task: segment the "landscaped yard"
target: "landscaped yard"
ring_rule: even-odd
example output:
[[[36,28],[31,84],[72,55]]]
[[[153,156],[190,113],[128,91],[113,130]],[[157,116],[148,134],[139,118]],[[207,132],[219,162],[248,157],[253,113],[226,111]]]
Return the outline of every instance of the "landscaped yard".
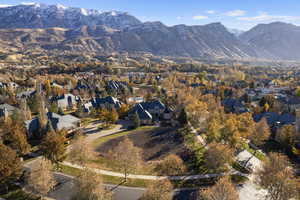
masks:
[[[181,157],[184,157],[185,148],[182,143],[182,139],[174,129],[170,128],[166,128],[146,126],[147,127],[141,127],[135,130],[123,132],[98,139],[99,140],[94,141],[93,146],[98,155],[97,154],[96,159],[91,162],[91,166],[93,167],[116,171],[118,171],[117,162],[109,158],[109,151],[111,150],[121,141],[127,136],[135,145],[143,150],[143,160],[148,163],[140,170],[135,173],[142,174],[153,174],[153,168],[154,166],[153,161],[161,160],[161,159],[170,154],[175,154]]]

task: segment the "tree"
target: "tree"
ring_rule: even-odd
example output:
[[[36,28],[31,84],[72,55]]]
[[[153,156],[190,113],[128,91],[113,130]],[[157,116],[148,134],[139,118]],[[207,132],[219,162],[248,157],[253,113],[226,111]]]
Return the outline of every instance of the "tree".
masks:
[[[96,173],[85,168],[80,174],[74,181],[74,189],[75,193],[72,198],[72,200],[112,200],[112,193],[104,188],[102,178],[97,174]]]
[[[15,151],[9,147],[0,142],[0,184],[2,184],[6,185],[5,183],[9,182],[10,180],[14,180],[18,178],[20,176],[21,172],[21,162]]]
[[[229,170],[229,164],[231,164],[233,162],[234,158],[234,154],[232,149],[227,145],[219,143],[212,143],[210,144],[209,144],[207,149],[205,153],[204,154],[205,164],[207,169],[213,170],[215,172],[224,172]]]
[[[249,136],[250,141],[254,144],[258,146],[261,146],[267,140],[268,140],[271,134],[271,132],[269,126],[268,126],[266,118],[262,118],[255,126],[255,129]]]
[[[238,121],[238,125],[240,136],[240,137],[244,138],[248,138],[252,133],[255,129],[255,123],[253,119],[252,114],[249,112],[247,112],[242,114],[238,116],[237,115]]]
[[[42,195],[46,195],[55,185],[56,184],[52,171],[53,167],[50,161],[46,159],[41,159],[39,164],[40,164],[36,169],[32,169],[28,178],[27,182],[30,188],[34,191]]]
[[[100,120],[106,122],[104,123],[108,124],[110,120],[110,111],[109,113],[108,109],[104,108],[101,108],[99,112],[99,118]]]
[[[172,200],[172,193],[173,187],[170,181],[166,179],[162,180],[160,180],[155,182],[151,184],[147,187],[147,190],[140,199],[141,200]]]
[[[84,138],[81,134],[75,141],[72,145],[68,156],[70,161],[73,163],[78,164],[85,167],[88,161],[89,160],[93,158],[93,153],[89,144],[88,146]]]
[[[161,161],[156,164],[155,171],[157,172],[161,175],[178,175],[183,173],[186,172],[186,167],[184,164],[183,160],[178,156],[174,154],[170,154]]]
[[[287,157],[281,154],[277,153],[270,153],[267,159],[265,159],[261,168],[257,172],[256,181],[260,186],[268,191],[267,198],[271,200],[286,200],[299,197],[299,192],[300,187],[298,179],[294,177],[293,169]]]
[[[118,111],[120,118],[125,118],[128,114],[129,108],[130,108],[128,104],[122,104],[120,110],[119,108],[119,113]]]
[[[216,118],[212,118],[212,119],[208,121],[206,133],[206,140],[208,143],[215,142],[219,142],[221,138],[221,130],[222,126],[220,122]]]
[[[239,128],[239,121],[238,121],[236,116],[232,115],[227,115],[227,118],[221,130],[221,139],[223,140],[232,147],[237,147],[240,145],[241,141],[241,134]]]
[[[239,196],[234,186],[231,182],[229,178],[230,177],[222,177],[215,185],[208,189],[202,192],[199,192],[203,200],[239,200]]]
[[[6,128],[7,132],[5,135],[5,140],[10,147],[15,150],[16,150],[19,155],[24,155],[29,152],[31,147],[30,146],[27,141],[26,131],[25,128],[22,123],[18,123],[18,121],[13,121],[10,119],[8,119],[5,125],[5,130]]]
[[[20,109],[22,113],[24,121],[25,120],[30,120],[31,118],[31,111],[27,103],[26,99],[22,100],[20,105]]]
[[[112,108],[111,112],[109,112],[108,121],[112,124],[114,124],[118,121],[119,117],[118,113],[115,108]]]
[[[63,131],[59,132],[51,131],[49,131],[44,138],[41,144],[40,150],[41,149],[42,151],[44,156],[48,159],[54,164],[56,164],[57,167],[59,163],[65,159],[66,146],[65,143],[66,139],[64,135],[63,136]]]
[[[287,148],[292,148],[296,145],[297,137],[298,139],[298,134],[296,130],[295,126],[291,125],[286,125],[282,127],[278,130],[278,131],[276,135],[276,139],[284,146]]]
[[[187,114],[184,108],[183,108],[180,113],[178,117],[178,121],[182,127],[184,126],[188,123],[188,119]]]
[[[127,181],[127,177],[128,173],[132,172],[138,169],[142,163],[141,149],[138,149],[140,148],[134,146],[133,142],[127,137],[122,141],[111,151],[110,152],[111,158],[115,160],[117,162],[119,169],[123,171],[124,173],[125,181]]]
[[[134,126],[134,128],[137,128],[141,126],[141,121],[137,112],[135,112],[132,118],[134,119],[132,119]]]

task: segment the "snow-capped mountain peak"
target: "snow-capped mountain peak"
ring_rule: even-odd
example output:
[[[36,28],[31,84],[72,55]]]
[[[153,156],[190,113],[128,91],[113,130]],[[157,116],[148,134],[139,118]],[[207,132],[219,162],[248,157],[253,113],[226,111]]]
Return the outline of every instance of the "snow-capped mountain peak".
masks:
[[[141,24],[139,20],[132,16],[127,13],[117,11],[103,12],[93,9],[91,9],[68,7],[60,4],[52,5],[37,3],[22,3],[21,5],[6,7],[0,7],[0,22],[1,20],[0,28],[48,28],[52,27],[73,28],[77,28],[81,26],[86,26],[105,25],[112,28],[121,29],[125,28],[129,26]]]

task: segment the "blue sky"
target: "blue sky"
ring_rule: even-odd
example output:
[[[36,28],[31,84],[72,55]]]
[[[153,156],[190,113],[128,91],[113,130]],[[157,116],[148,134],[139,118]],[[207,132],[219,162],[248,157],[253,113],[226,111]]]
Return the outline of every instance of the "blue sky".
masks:
[[[50,4],[60,4],[68,6],[97,9],[103,11],[117,10],[121,11],[125,11],[135,16],[142,21],[161,21],[167,25],[185,24],[192,25],[200,25],[215,22],[220,22],[230,28],[234,28],[246,30],[260,23],[267,23],[277,21],[282,21],[300,25],[300,14],[299,12],[300,4],[299,0],[167,0],[86,0],[38,0],[34,2]],[[0,5],[15,5],[24,2],[30,2],[32,1],[18,0],[0,0]]]

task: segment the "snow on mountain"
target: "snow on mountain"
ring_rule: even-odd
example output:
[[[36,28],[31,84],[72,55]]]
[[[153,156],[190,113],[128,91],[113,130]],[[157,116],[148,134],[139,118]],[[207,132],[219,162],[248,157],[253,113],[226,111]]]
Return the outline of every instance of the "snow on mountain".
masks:
[[[49,28],[54,27],[71,28],[75,28],[86,25],[90,26],[101,25],[105,25],[112,28],[122,29],[133,25],[137,25],[141,23],[139,20],[125,12],[112,11],[110,12],[102,12],[97,10],[80,8],[68,7],[60,4],[54,5],[50,5],[39,3],[22,3],[21,5],[11,6],[0,6],[0,22],[1,20],[0,28]]]

